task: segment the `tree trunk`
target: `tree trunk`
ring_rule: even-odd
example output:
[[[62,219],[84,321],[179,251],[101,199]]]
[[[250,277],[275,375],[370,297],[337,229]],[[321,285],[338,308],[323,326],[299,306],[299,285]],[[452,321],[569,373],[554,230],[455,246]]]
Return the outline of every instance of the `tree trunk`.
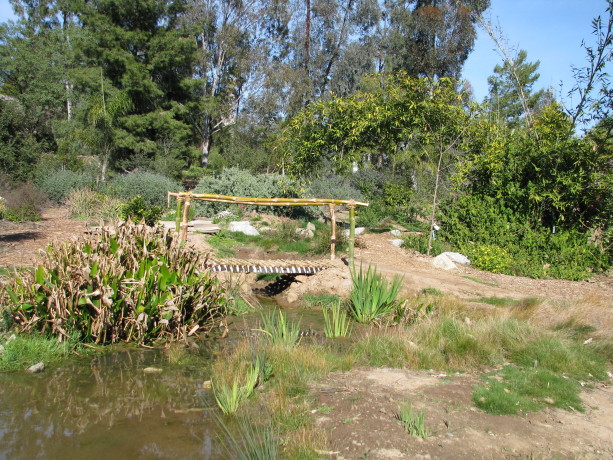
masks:
[[[213,141],[213,137],[212,120],[210,115],[204,115],[204,125],[202,131],[202,135],[200,149],[201,150],[200,165],[203,168],[208,168],[209,156],[212,146]]]

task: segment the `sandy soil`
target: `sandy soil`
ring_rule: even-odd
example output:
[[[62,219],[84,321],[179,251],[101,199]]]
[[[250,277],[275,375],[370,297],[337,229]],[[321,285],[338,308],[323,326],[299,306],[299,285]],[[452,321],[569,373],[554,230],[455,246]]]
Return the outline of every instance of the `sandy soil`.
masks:
[[[613,458],[613,388],[608,381],[582,393],[586,413],[549,409],[522,416],[493,416],[476,409],[471,402],[472,386],[478,382],[478,375],[447,376],[409,370],[364,368],[342,373],[334,373],[312,387],[315,421],[328,434],[329,450],[321,453],[322,458],[347,459],[381,459],[438,458],[442,459],[539,458]],[[604,276],[596,277],[588,282],[576,282],[553,280],[539,280],[486,273],[469,267],[446,271],[434,268],[429,258],[393,246],[390,241],[394,237],[388,234],[360,236],[360,247],[356,249],[356,260],[376,265],[380,271],[389,275],[399,274],[404,277],[403,285],[406,293],[415,293],[425,288],[433,288],[464,299],[476,299],[480,297],[543,298],[558,302],[595,298],[601,303],[613,305],[613,279]],[[40,251],[52,240],[66,240],[87,231],[86,223],[69,219],[65,209],[48,209],[38,223],[16,224],[0,221],[0,266],[30,265],[35,263]],[[338,267],[310,277],[297,277],[295,283],[282,294],[284,303],[289,303],[303,293],[321,291],[346,294],[351,287],[347,267],[339,263]],[[415,409],[424,409],[429,436],[426,440],[409,436],[395,418],[399,403],[410,399]],[[202,235],[190,235],[189,242],[199,250],[206,251],[210,248]],[[241,255],[248,256],[251,252],[245,251]]]

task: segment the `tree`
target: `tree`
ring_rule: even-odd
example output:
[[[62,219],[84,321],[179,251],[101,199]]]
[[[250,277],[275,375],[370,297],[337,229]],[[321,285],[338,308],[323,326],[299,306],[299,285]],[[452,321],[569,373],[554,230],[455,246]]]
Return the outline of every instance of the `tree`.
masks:
[[[526,62],[527,54],[526,50],[520,50],[514,59],[505,61],[502,66],[496,65],[494,69],[494,75],[488,77],[489,93],[485,100],[489,105],[492,113],[496,115],[497,120],[508,123],[512,126],[517,126],[527,110],[531,113],[540,107],[543,101],[551,102],[552,96],[546,98],[547,94],[543,89],[533,92],[533,86],[540,76],[537,72],[540,62]]]
[[[476,35],[475,25],[479,17],[489,6],[490,0],[414,0],[410,1],[388,0],[386,4],[386,13],[389,23],[389,45],[387,51],[391,71],[403,70],[414,76],[426,76],[431,78],[448,77],[458,78],[464,63],[473,48]]]

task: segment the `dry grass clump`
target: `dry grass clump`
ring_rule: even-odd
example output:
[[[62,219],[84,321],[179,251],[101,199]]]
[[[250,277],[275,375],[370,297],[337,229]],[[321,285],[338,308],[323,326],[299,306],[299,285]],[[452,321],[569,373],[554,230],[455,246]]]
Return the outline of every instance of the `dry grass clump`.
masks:
[[[21,272],[7,281],[0,293],[0,303],[3,307],[4,328],[13,327],[19,332],[38,331],[56,336],[61,341],[75,335],[81,340],[101,344],[114,343],[122,341],[144,343],[161,338],[183,340],[197,332],[207,333],[225,312],[225,298],[223,290],[202,266],[204,261],[201,255],[172,241],[163,229],[152,229],[143,225],[127,224],[82,237],[65,244],[53,244],[48,247],[41,265],[33,271]]]

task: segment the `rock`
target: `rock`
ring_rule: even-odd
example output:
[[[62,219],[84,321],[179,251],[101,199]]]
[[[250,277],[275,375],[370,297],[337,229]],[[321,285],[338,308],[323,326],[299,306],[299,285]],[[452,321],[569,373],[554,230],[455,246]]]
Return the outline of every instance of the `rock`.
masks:
[[[365,227],[356,227],[355,230],[355,236],[361,235],[365,233]],[[348,237],[349,237],[350,233],[350,229],[346,229],[341,232],[343,236]]]
[[[432,263],[434,267],[446,270],[450,270],[457,269],[457,267],[453,261],[443,253],[439,255],[432,260]]]
[[[295,233],[299,236],[305,238],[311,238],[314,236],[314,232],[308,228],[296,228]]]
[[[402,236],[402,232],[400,230],[394,229],[389,232],[392,236],[400,237]]]
[[[160,221],[159,224],[163,227],[167,229],[172,229],[173,231],[176,227],[176,222],[174,221]]]
[[[42,372],[45,370],[45,366],[43,362],[40,362],[36,364],[31,366],[27,369],[28,372],[33,373],[33,374]]]
[[[306,226],[307,231],[308,230],[311,230],[313,233],[316,229],[316,228],[314,224],[310,222],[308,222]]]
[[[440,255],[444,255],[448,257],[452,262],[463,265],[467,265],[471,264],[470,260],[464,255],[460,253],[454,252],[445,252]]]
[[[144,373],[149,374],[160,373],[164,371],[160,368],[151,367],[147,367],[143,369],[143,371]]]
[[[229,223],[229,231],[234,232],[239,232],[251,236],[258,236],[259,234],[258,230],[254,227],[247,221],[234,221]]]
[[[391,244],[397,247],[401,247],[403,245],[404,241],[403,239],[390,239],[392,240],[387,240],[391,242]]]

